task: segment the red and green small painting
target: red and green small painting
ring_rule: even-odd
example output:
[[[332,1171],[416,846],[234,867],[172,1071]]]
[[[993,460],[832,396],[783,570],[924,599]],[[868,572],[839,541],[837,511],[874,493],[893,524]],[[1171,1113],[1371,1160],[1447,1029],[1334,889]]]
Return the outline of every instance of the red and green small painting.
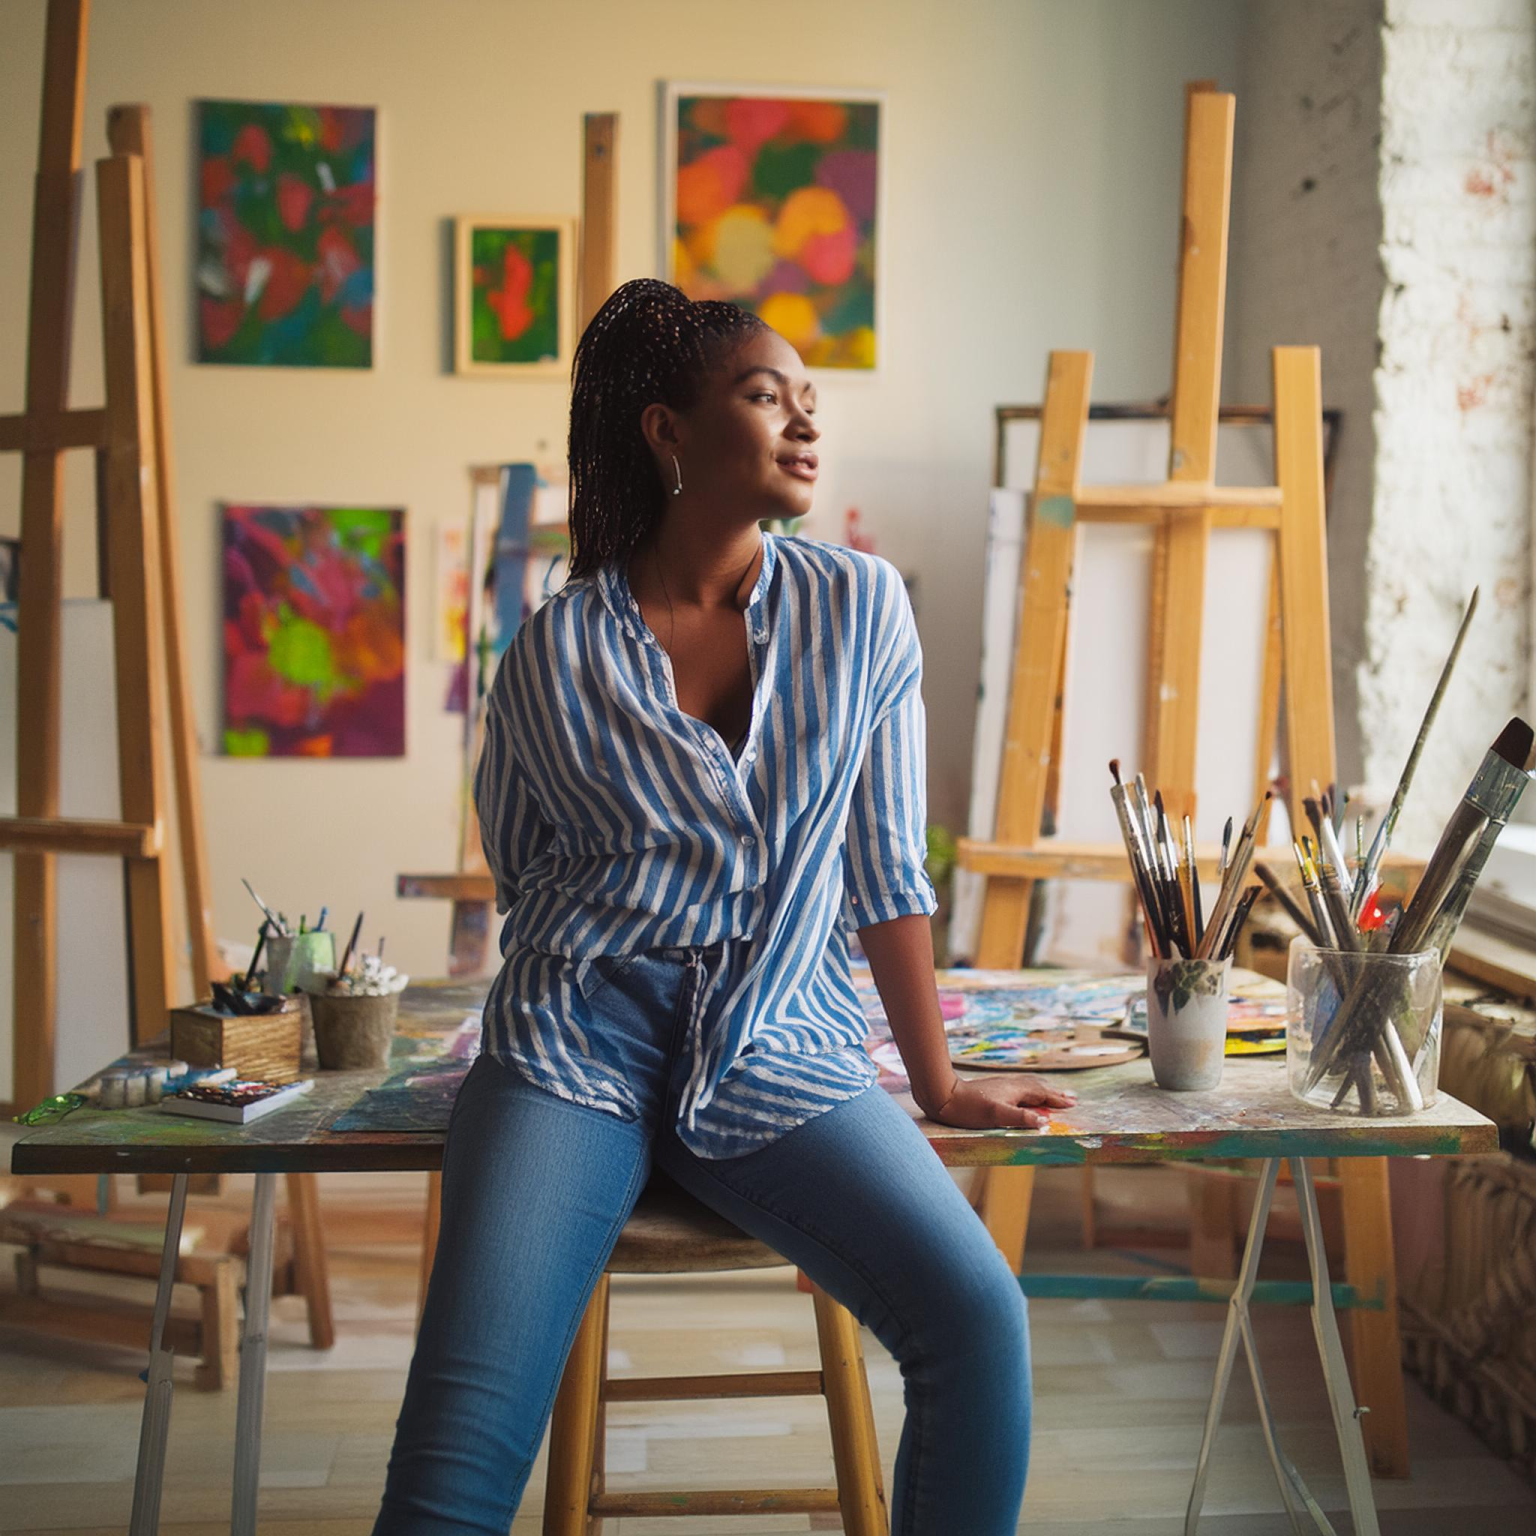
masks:
[[[560,230],[552,228],[517,229],[479,226],[472,229],[470,239],[472,311],[471,316],[471,360],[476,363],[533,364],[558,360],[560,349]]]
[[[405,752],[404,512],[400,509],[225,504],[223,533],[224,749],[231,756],[396,757]]]
[[[199,362],[251,365],[364,368],[372,366],[375,253],[376,120],[374,109],[204,100],[198,104],[198,189],[197,322]]]

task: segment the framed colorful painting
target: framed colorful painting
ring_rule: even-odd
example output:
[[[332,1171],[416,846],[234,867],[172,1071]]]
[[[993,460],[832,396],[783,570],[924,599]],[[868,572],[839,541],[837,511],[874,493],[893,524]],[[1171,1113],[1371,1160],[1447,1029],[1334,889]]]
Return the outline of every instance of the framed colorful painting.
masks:
[[[198,215],[196,278],[197,361],[247,365],[366,368],[373,364],[377,126],[375,109],[205,100],[197,103]]]
[[[869,372],[876,367],[879,339],[882,96],[876,93],[778,88],[746,89],[667,82],[661,88],[661,270],[691,297],[730,300],[754,311],[796,346],[807,366]]]
[[[575,275],[576,220],[568,218],[465,216],[455,220],[455,370],[466,375],[568,374],[571,362]]]
[[[399,757],[405,752],[404,513],[401,509],[225,504],[223,520],[224,749],[231,756]]]

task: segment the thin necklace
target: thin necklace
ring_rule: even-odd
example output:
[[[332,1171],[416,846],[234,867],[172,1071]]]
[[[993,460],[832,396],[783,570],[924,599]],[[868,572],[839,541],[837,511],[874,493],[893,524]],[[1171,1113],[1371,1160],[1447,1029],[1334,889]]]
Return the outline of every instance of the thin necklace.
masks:
[[[668,638],[663,648],[670,657],[675,629],[675,614],[663,571],[659,559],[658,547],[653,542],[651,549],[653,564],[667,603],[669,620]],[[736,593],[738,597],[746,575],[759,555],[755,553],[736,584]]]

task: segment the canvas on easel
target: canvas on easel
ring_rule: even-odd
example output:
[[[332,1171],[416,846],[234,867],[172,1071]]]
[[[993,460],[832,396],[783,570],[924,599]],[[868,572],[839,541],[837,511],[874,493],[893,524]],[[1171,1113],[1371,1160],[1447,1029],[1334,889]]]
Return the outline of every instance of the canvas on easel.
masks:
[[[1316,347],[1273,348],[1275,471],[1272,486],[1222,486],[1215,479],[1235,99],[1200,85],[1187,92],[1179,274],[1167,480],[1158,484],[1085,484],[1083,465],[1093,359],[1087,352],[1053,352],[1049,359],[1035,475],[1020,575],[1019,613],[994,831],[990,840],[963,839],[958,850],[961,865],[988,876],[975,962],[986,968],[1020,964],[1035,881],[1064,875],[1127,881],[1124,846],[1042,838],[1042,822],[1060,750],[1061,699],[1078,536],[1090,524],[1146,527],[1153,538],[1146,606],[1144,737],[1136,764],[1163,791],[1171,816],[1199,815],[1194,783],[1200,731],[1204,602],[1212,537],[1229,529],[1265,529],[1276,543],[1272,611],[1280,625],[1279,667],[1264,689],[1283,689],[1285,756],[1292,823],[1300,824],[1300,800],[1313,780],[1332,782],[1335,760],[1326,570],[1320,353]],[[1352,1313],[1358,1397],[1373,1406],[1364,1428],[1372,1466],[1385,1475],[1407,1475],[1407,1447],[1386,1170],[1381,1158],[1341,1158],[1340,1181],[1347,1233],[1346,1276],[1362,1293],[1384,1297],[1382,1309]],[[976,1204],[1016,1272],[1022,1258],[1032,1187],[1031,1167],[984,1168]],[[1263,714],[1231,729],[1259,733],[1269,728]],[[1202,872],[1215,869],[1215,848],[1200,849]]]

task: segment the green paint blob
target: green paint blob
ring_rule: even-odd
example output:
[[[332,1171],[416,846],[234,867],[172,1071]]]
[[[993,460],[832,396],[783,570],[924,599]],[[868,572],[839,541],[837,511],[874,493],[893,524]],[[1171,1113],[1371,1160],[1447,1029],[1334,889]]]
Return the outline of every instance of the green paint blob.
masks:
[[[224,748],[227,756],[263,757],[270,754],[270,740],[267,732],[258,727],[247,730],[227,727],[224,733]]]
[[[753,166],[753,190],[760,195],[773,198],[784,198],[796,190],[814,184],[816,166],[823,152],[823,146],[810,143],[799,143],[781,147],[773,144],[763,145]]]
[[[1044,521],[1060,528],[1070,528],[1074,525],[1075,515],[1075,504],[1072,496],[1062,495],[1042,497],[1037,504],[1038,515]]]
[[[269,664],[279,677],[302,686],[318,686],[331,683],[335,680],[334,656],[329,635],[312,621],[291,616],[291,611],[281,619],[272,637],[268,653]]]

